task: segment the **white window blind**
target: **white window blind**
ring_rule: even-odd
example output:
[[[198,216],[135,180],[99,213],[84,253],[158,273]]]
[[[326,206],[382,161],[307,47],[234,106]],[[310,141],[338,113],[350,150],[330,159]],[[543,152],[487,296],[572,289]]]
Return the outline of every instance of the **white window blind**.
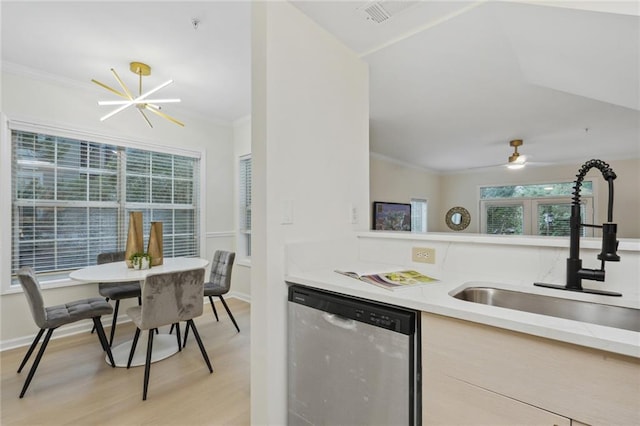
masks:
[[[198,223],[199,159],[191,157],[149,151],[12,129],[12,274],[22,266],[31,266],[39,273],[56,273],[95,264],[98,253],[125,249],[129,211],[143,211],[145,240],[148,236],[151,221],[163,221],[163,250],[166,257],[195,255],[199,252]]]
[[[411,232],[427,232],[427,200],[423,199],[411,199]]]
[[[523,234],[524,222],[524,209],[522,204],[515,204],[513,205],[488,205],[486,208],[486,233],[491,234],[515,234],[519,235]]]
[[[239,247],[242,253],[249,257],[251,256],[251,198],[252,176],[252,170],[251,155],[240,157],[239,166],[239,232],[240,236]]]

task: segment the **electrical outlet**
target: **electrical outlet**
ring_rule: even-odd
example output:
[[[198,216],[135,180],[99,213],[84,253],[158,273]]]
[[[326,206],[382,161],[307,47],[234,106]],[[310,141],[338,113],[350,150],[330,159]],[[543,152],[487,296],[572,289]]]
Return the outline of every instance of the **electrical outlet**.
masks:
[[[434,248],[412,247],[412,261],[417,262],[435,264],[435,257],[436,253]]]

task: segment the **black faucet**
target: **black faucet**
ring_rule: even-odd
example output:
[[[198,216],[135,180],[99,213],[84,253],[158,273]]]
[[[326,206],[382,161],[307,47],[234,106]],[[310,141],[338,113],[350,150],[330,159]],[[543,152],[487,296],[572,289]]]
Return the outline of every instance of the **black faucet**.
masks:
[[[613,296],[623,296],[619,293],[601,290],[583,289],[582,284],[582,279],[605,281],[605,261],[621,261],[616,252],[618,244],[616,235],[617,231],[617,224],[612,223],[614,190],[613,182],[617,176],[607,163],[601,160],[593,159],[583,165],[576,176],[571,209],[570,226],[570,254],[567,260],[566,286],[541,283],[534,283],[534,285],[565,290]],[[587,172],[594,167],[599,169],[607,182],[609,190],[607,222],[601,225],[585,224],[581,223],[580,210],[580,193],[583,180]],[[580,233],[582,227],[602,228],[602,252],[597,256],[601,263],[600,269],[594,269],[582,268],[582,261],[579,257],[580,241]]]

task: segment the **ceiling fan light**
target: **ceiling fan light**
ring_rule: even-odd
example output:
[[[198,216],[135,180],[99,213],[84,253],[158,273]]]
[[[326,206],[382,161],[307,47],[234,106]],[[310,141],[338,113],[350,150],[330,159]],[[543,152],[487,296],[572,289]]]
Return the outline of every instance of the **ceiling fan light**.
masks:
[[[526,157],[525,155],[515,154],[509,157],[509,163],[512,164],[525,164],[526,162]]]

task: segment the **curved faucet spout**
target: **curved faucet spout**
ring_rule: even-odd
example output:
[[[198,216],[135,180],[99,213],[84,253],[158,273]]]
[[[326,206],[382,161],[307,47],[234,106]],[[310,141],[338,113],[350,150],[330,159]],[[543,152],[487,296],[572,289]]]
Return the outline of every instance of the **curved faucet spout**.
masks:
[[[607,222],[612,222],[613,212],[614,187],[613,182],[617,177],[616,173],[611,168],[608,163],[597,159],[593,159],[586,162],[579,170],[574,183],[573,201],[573,205],[580,205],[580,194],[583,181],[586,175],[592,168],[596,168],[600,170],[604,179],[608,182],[609,195],[608,202],[608,215]]]
[[[605,281],[605,272],[604,265],[605,261],[619,261],[620,259],[616,252],[618,244],[617,237],[617,225],[612,223],[613,214],[614,187],[613,182],[617,176],[607,163],[601,160],[593,159],[583,165],[576,176],[572,201],[570,223],[570,252],[567,261],[566,286],[562,286],[540,283],[535,283],[535,285],[575,291],[618,296],[622,294],[598,290],[582,289],[582,279]],[[580,215],[581,189],[586,173],[594,167],[600,170],[604,179],[608,182],[609,195],[608,202],[607,222],[601,225],[582,224]],[[579,256],[581,228],[585,226],[602,228],[602,250],[598,257],[601,262],[601,269],[592,269],[582,268],[582,261]]]

